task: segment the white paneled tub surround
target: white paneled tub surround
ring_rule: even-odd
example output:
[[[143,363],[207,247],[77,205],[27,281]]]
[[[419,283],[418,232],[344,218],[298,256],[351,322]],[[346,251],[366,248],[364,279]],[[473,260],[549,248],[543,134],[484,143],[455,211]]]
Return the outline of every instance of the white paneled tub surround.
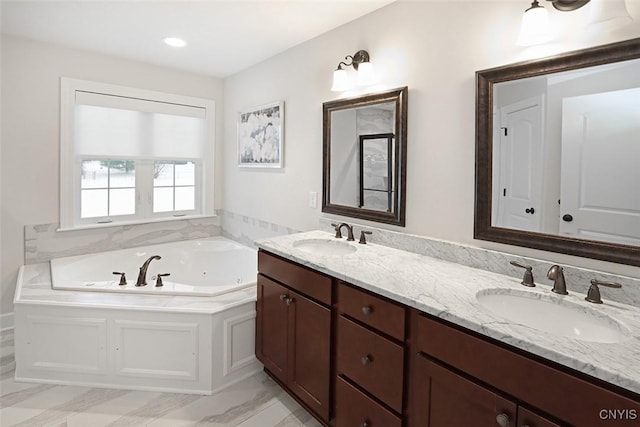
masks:
[[[103,292],[53,289],[49,262],[22,266],[19,274],[14,302],[15,324],[16,381],[198,394],[211,394],[263,369],[254,354],[255,328],[255,273],[257,266],[256,250],[247,249],[253,253],[253,283],[241,282],[235,291],[223,284],[224,291],[213,296],[192,295],[152,294],[133,292]],[[211,266],[220,265],[213,259],[220,254],[210,248],[205,255],[196,251],[191,259],[201,258],[208,265],[207,276],[215,276],[216,272]],[[217,248],[224,246],[236,249],[237,243],[221,238],[199,240],[205,246],[217,241]],[[180,242],[161,256],[169,258],[186,242]],[[161,250],[168,244],[135,249]],[[190,273],[203,270],[190,265],[186,270]],[[135,288],[135,278],[129,286]]]

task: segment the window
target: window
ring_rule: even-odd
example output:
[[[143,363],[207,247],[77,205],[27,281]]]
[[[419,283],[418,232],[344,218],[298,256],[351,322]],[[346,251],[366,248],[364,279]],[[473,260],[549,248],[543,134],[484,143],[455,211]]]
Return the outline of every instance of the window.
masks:
[[[62,83],[61,118],[61,230],[104,223],[145,222],[156,219],[213,214],[213,101],[64,78]]]
[[[131,160],[82,160],[81,171],[80,200],[80,218],[99,218],[123,215],[132,215],[136,214],[135,197],[136,182],[135,171],[135,161]]]
[[[154,179],[153,202],[153,209],[154,213],[163,212],[170,212],[189,211],[195,209],[195,172],[196,170],[195,163],[190,161],[160,161],[154,163]]]

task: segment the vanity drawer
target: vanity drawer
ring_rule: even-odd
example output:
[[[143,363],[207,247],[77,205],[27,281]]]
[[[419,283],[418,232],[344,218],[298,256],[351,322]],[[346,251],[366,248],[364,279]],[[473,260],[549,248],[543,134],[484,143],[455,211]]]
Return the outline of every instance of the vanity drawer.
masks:
[[[299,265],[259,249],[258,256],[258,271],[262,274],[302,293],[326,305],[331,305],[332,278],[328,277]]]
[[[404,341],[405,327],[405,308],[402,306],[381,298],[359,290],[347,285],[344,283],[340,283],[338,289],[338,306],[339,312],[344,314],[378,330],[401,341]]]
[[[350,379],[400,413],[402,409],[404,351],[403,347],[365,328],[342,316],[339,316],[337,334],[337,371]]]
[[[607,425],[600,417],[600,411],[604,409],[621,409],[640,414],[640,402],[599,386],[568,372],[568,368],[550,366],[538,360],[535,356],[529,357],[482,338],[414,311],[414,319],[416,350],[427,354],[513,397],[554,416],[563,421],[575,426],[598,425]],[[616,426],[637,426],[637,420],[628,419],[615,421]]]
[[[373,427],[401,427],[402,423],[400,418],[358,390],[339,376],[336,383],[336,427],[356,427],[366,425]]]

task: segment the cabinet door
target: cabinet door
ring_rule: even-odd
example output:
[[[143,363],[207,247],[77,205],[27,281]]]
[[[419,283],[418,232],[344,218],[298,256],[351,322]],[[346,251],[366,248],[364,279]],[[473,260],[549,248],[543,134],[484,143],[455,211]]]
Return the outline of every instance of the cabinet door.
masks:
[[[290,291],[290,295],[293,300],[289,307],[290,312],[289,335],[290,341],[288,385],[297,396],[327,422],[329,418],[330,353],[331,321],[331,313],[330,309],[318,304],[303,296],[294,292]]]
[[[258,275],[257,283],[256,328],[256,356],[273,375],[285,384],[287,377],[287,360],[288,354],[287,350],[288,318],[288,308],[285,297],[289,294],[288,289],[261,275]]]
[[[479,426],[516,427],[516,404],[496,394],[473,382],[466,379],[418,354],[415,358],[415,387],[411,397],[412,427],[458,427]],[[498,420],[499,415],[502,419],[502,423]]]

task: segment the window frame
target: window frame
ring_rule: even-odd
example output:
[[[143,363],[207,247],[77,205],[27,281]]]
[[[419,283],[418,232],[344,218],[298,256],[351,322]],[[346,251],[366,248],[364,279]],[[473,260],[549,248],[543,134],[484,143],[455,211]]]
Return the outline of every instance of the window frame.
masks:
[[[183,219],[215,215],[214,202],[214,190],[215,104],[213,100],[90,81],[61,77],[60,113],[60,224],[59,231],[86,228],[164,221],[174,219]],[[205,112],[206,138],[203,158],[197,159],[176,158],[166,159],[157,158],[143,159],[136,159],[136,214],[80,219],[80,180],[82,160],[90,160],[87,156],[75,158],[74,154],[75,98],[78,91],[182,105],[203,108]],[[153,181],[145,183],[139,181],[138,168],[153,167],[153,162],[160,160],[187,160],[196,162],[195,190],[196,202],[194,211],[173,211],[158,213],[153,213]],[[90,159],[98,159],[103,156],[95,156]]]

